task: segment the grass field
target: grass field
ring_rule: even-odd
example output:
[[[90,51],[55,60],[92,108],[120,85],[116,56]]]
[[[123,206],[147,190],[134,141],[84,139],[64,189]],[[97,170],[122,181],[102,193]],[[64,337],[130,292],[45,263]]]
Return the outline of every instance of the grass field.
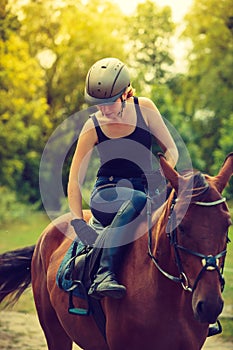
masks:
[[[45,214],[38,212],[40,213],[32,213],[26,218],[22,218],[20,221],[0,227],[0,253],[11,250],[35,244],[40,234],[50,221]],[[224,274],[226,281],[225,289],[223,294],[225,302],[226,309],[232,307],[233,303],[233,227],[231,227],[229,235],[232,242],[228,246],[228,252],[226,261]],[[29,288],[23,295],[14,307],[14,311],[23,312],[35,312],[35,308],[31,291]],[[233,317],[227,318],[221,317],[221,322],[223,326],[223,336],[225,339],[233,341]],[[1,308],[5,305],[3,304]]]
[[[33,212],[28,215],[29,216],[21,219],[21,220],[0,227],[0,253],[32,245],[36,243],[40,235],[49,222],[49,218],[45,214],[41,212]],[[31,289],[27,289],[21,297],[14,307],[14,311],[25,312],[35,312],[35,308],[33,299]],[[4,302],[1,307],[4,307]]]

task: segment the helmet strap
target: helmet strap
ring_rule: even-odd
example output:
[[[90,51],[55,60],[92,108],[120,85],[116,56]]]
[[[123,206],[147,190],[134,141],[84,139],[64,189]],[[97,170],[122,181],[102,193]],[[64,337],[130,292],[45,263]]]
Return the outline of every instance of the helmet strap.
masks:
[[[121,95],[120,100],[121,98],[121,111],[118,113],[118,117],[119,116],[122,118],[123,111],[126,106],[126,100],[123,99]]]

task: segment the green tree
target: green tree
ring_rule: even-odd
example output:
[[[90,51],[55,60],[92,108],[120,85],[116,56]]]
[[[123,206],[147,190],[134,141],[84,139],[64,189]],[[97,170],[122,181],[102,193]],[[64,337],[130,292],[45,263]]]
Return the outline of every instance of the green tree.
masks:
[[[188,54],[189,68],[183,90],[183,98],[185,111],[191,118],[191,125],[195,138],[195,143],[199,145],[198,156],[205,160],[205,166],[203,170],[210,172],[214,171],[216,159],[214,155],[222,153],[224,133],[228,134],[228,122],[233,108],[232,91],[233,85],[232,81],[233,71],[232,59],[233,55],[233,9],[231,0],[195,0],[189,14],[186,17],[187,26],[183,34],[192,41],[192,46]],[[233,150],[233,138],[231,142],[230,148]]]
[[[84,100],[83,95],[85,77],[89,68],[96,60],[105,56],[117,56],[124,59],[124,52],[122,48],[122,41],[117,32],[122,18],[120,10],[109,1],[96,0],[88,2],[84,5],[82,1],[75,1],[69,0],[57,2],[49,0],[28,1],[25,6],[19,1],[1,2],[0,21],[0,29],[1,37],[0,48],[1,52],[0,93],[0,126],[1,130],[0,145],[1,168],[0,172],[1,184],[18,191],[23,199],[33,201],[40,199],[38,180],[40,157],[51,132],[62,120],[83,107]],[[84,122],[77,119],[77,123]]]
[[[20,38],[19,33],[20,24],[16,16],[12,14],[6,3],[1,9],[1,29],[0,50],[1,54],[0,71],[0,151],[1,167],[0,172],[1,184],[19,192],[25,199],[29,199],[35,201],[39,196],[38,182],[36,182],[40,156],[45,139],[44,135],[51,125],[47,116],[47,106],[44,87],[44,75],[36,59],[32,58],[29,53],[29,49],[27,43]]]
[[[31,55],[37,57],[45,74],[47,93],[47,101],[50,107],[49,110],[54,126],[61,122],[63,119],[83,107],[84,101],[83,97],[85,77],[90,66],[97,60],[105,56],[116,56],[124,59],[123,46],[122,40],[118,34],[118,29],[121,25],[121,21],[122,17],[118,7],[113,5],[110,1],[100,0],[89,1],[84,5],[82,1],[77,1],[67,0],[63,2],[55,2],[52,0],[45,1],[31,1],[23,8],[24,14],[24,18],[22,22],[22,36],[29,44]]]
[[[214,152],[214,158],[215,162],[213,168],[212,166],[213,172],[213,174],[217,174],[217,173],[225,158],[229,153],[233,152],[233,142],[232,138],[233,122],[233,113],[231,113],[228,118],[224,118],[221,129],[219,130],[220,138],[219,142],[219,146]],[[230,186],[225,189],[226,194],[228,198],[232,198],[233,196],[233,182],[231,179]]]
[[[150,92],[150,87],[154,85],[164,84],[170,74],[169,69],[173,62],[170,49],[171,38],[175,28],[175,26],[171,18],[171,11],[170,7],[160,7],[153,1],[147,0],[137,6],[135,13],[132,17],[126,19],[127,23],[126,30],[127,28],[128,37],[127,48],[130,61],[133,67],[134,84],[138,92]]]

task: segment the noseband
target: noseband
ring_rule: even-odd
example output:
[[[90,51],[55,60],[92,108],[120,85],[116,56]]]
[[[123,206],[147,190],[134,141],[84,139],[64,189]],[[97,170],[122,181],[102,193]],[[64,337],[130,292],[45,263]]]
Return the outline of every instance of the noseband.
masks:
[[[178,244],[177,239],[177,225],[172,226],[176,228],[167,234],[170,242],[174,249],[176,263],[178,268],[179,277],[174,276],[170,274],[161,268],[156,258],[152,252],[152,241],[151,218],[151,199],[148,195],[147,206],[148,228],[148,254],[152,260],[155,265],[162,274],[169,279],[175,282],[180,283],[185,291],[193,292],[196,288],[198,283],[206,271],[214,271],[216,270],[219,276],[219,280],[221,285],[221,292],[224,288],[225,282],[223,275],[224,264],[221,266],[219,266],[219,259],[227,254],[227,250],[224,250],[216,255],[205,255],[198,252],[193,251],[182,246]],[[186,252],[187,254],[195,256],[201,259],[202,265],[203,266],[196,279],[192,287],[190,287],[188,280],[183,268],[179,252],[180,250]],[[215,206],[222,203],[226,201],[226,198],[222,198],[218,200],[211,202],[199,202],[197,201],[192,203],[199,206]],[[174,224],[175,216],[173,210],[178,200],[174,197],[171,205],[170,212],[168,219],[168,225],[171,225],[172,216]]]

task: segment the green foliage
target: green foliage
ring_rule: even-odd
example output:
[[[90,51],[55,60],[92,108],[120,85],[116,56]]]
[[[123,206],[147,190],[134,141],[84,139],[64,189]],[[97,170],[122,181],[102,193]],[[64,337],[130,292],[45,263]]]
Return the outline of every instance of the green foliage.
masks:
[[[6,0],[1,0],[0,5],[0,37],[2,41],[6,41],[9,37],[12,31],[14,32],[18,30],[20,27],[20,23],[17,17],[18,16],[13,15],[7,8],[7,5],[8,1]]]
[[[5,30],[0,45],[1,54],[0,93],[0,127],[2,131],[0,137],[0,150],[1,166],[0,173],[1,183],[17,191],[21,200],[35,202],[40,198],[38,178],[40,158],[49,135],[62,120],[83,104],[83,92],[85,76],[91,64],[100,57],[114,55],[123,58],[120,45],[121,39],[117,37],[117,27],[121,25],[117,15],[118,8],[113,6],[110,2],[92,1],[84,6],[82,2],[67,1],[67,6],[61,3],[57,4],[50,0],[34,2],[30,1],[24,6],[17,2],[5,7],[2,13],[1,27]],[[17,32],[13,24],[12,17],[17,24]],[[116,16],[110,16],[113,10]],[[102,17],[108,19],[102,22]],[[96,5],[97,11],[93,12]],[[95,52],[95,57],[90,53]]]
[[[230,89],[232,89],[232,64],[233,44],[232,40],[233,28],[229,26],[229,21],[233,13],[231,0],[196,0],[190,13],[186,16],[187,26],[184,34],[192,39],[193,45],[189,59],[189,63],[190,67],[189,74],[192,78],[196,78],[198,84],[197,88],[201,91],[198,98],[194,102],[198,104],[198,108],[213,107],[210,109],[221,113],[226,116],[232,106],[232,100],[230,97]],[[222,101],[220,105],[216,96]],[[192,20],[195,16],[195,21]]]
[[[38,166],[41,152],[43,148],[45,140],[44,136],[52,126],[47,115],[48,108],[44,92],[44,75],[36,59],[30,56],[28,44],[19,36],[19,23],[9,11],[2,12],[3,34],[0,43],[1,60],[0,67],[0,127],[1,131],[0,138],[0,151],[1,165],[0,172],[1,184],[19,192],[25,199],[34,201],[38,199],[39,194],[38,187],[34,194],[26,189],[33,187],[34,183],[35,175],[38,171]],[[17,25],[12,25],[12,17]]]
[[[183,91],[183,100],[186,100],[185,109],[192,119],[191,126],[195,135],[195,143],[200,145],[200,157],[205,160],[205,170],[209,172],[216,168],[215,159],[216,152],[219,154],[218,150],[225,151],[223,148],[224,142],[222,138],[225,133],[228,134],[228,122],[233,107],[232,90],[233,86],[232,83],[233,67],[232,63],[233,49],[233,28],[232,21],[233,15],[232,0],[195,0],[190,12],[186,17],[186,28],[183,34],[192,41],[192,46],[188,54],[189,65],[189,69]],[[227,147],[233,149],[233,138]]]
[[[83,95],[85,78],[88,70],[95,61],[105,56],[116,56],[123,59],[122,46],[122,41],[118,33],[119,29],[123,20],[118,8],[109,1],[97,0],[89,1],[84,5],[82,1],[74,1],[68,0],[64,2],[55,2],[51,0],[46,1],[30,2],[23,7],[24,17],[22,24],[22,36],[29,44],[31,55],[37,57],[45,75],[47,101],[50,107],[49,111],[54,124],[56,125],[61,122],[64,117],[74,113],[77,109],[81,109],[84,102]]]
[[[22,217],[27,213],[28,209],[25,205],[25,204],[18,202],[16,196],[15,192],[12,191],[5,187],[0,187],[0,227],[1,227],[7,223],[12,222],[16,220],[18,220]]]
[[[128,25],[127,30],[128,39],[127,42],[127,47],[130,59],[134,68],[135,76],[133,82],[138,93],[145,93],[150,85],[161,83],[165,83],[169,71],[168,69],[173,63],[170,52],[170,43],[172,34],[174,31],[174,24],[171,19],[171,11],[170,7],[160,7],[153,1],[148,0],[138,5],[135,13],[131,18],[127,18]]]
[[[219,144],[219,148],[217,148],[214,152],[214,166],[212,167],[214,174],[217,174],[218,170],[223,162],[225,158],[229,153],[233,152],[233,142],[232,138],[233,122],[233,113],[231,113],[228,118],[226,118],[222,121],[222,125],[219,131],[220,137]],[[227,187],[225,191],[227,198],[232,198],[233,194],[233,180],[232,178],[228,187]]]

